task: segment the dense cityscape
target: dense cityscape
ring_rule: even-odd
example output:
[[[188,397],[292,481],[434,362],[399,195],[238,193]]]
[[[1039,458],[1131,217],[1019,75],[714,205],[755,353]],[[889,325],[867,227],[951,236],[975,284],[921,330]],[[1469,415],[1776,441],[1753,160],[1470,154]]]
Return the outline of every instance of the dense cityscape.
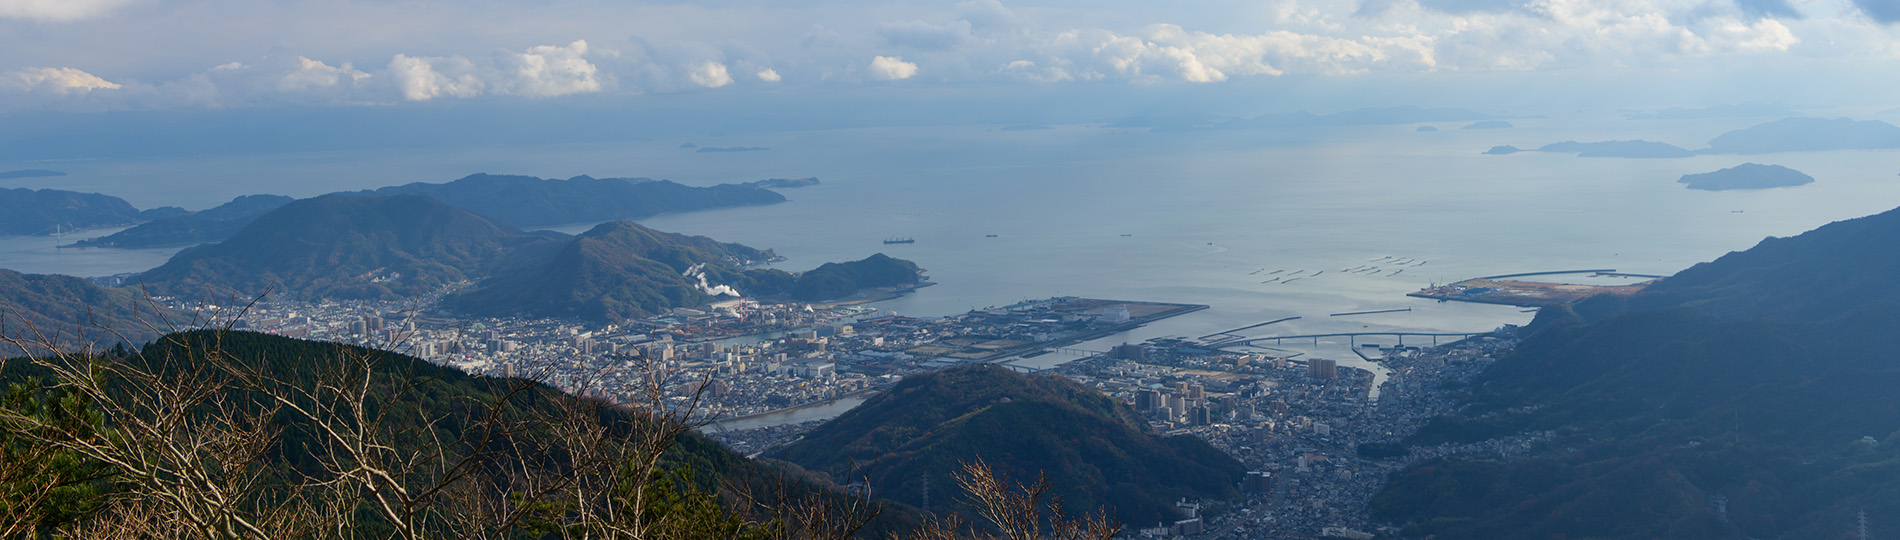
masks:
[[[1096,352],[1062,347],[1201,307],[1064,297],[1035,301],[938,318],[894,317],[860,305],[725,301],[700,309],[675,309],[661,316],[603,325],[564,320],[517,318],[460,319],[418,309],[431,302],[262,302],[243,307],[174,303],[209,318],[237,316],[234,327],[286,336],[390,349],[483,375],[535,377],[571,392],[635,403],[653,399],[638,382],[655,373],[668,400],[697,399],[705,434],[746,455],[794,440],[822,421],[746,423],[746,419],[876,392],[912,374],[968,363],[1009,361],[1051,353],[1077,358],[1047,370],[1114,397],[1146,416],[1154,433],[1199,436],[1252,470],[1243,484],[1244,501],[1181,501],[1175,523],[1126,523],[1123,536],[1211,538],[1303,537],[1371,538],[1375,531],[1364,509],[1387,475],[1416,460],[1463,454],[1506,459],[1529,452],[1538,434],[1469,445],[1408,448],[1396,443],[1432,417],[1454,409],[1440,385],[1475,375],[1514,343],[1508,331],[1429,348],[1364,345],[1353,351],[1390,372],[1375,390],[1375,374],[1295,352],[1262,347],[1234,353],[1184,339],[1162,338]],[[1394,456],[1367,448],[1400,448]]]

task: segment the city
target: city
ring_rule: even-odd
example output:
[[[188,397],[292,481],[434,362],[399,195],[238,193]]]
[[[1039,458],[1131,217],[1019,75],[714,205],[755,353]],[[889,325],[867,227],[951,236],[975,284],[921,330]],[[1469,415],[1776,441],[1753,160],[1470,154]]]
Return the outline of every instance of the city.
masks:
[[[233,328],[393,350],[490,376],[533,376],[570,392],[635,404],[655,398],[642,394],[644,377],[654,377],[674,406],[695,398],[705,434],[747,456],[793,440],[822,421],[750,423],[746,420],[876,392],[911,374],[967,363],[1003,362],[1069,350],[1064,346],[1204,307],[1063,297],[1032,301],[938,318],[894,317],[861,305],[726,301],[701,309],[675,309],[663,316],[604,325],[547,319],[508,318],[458,319],[420,310],[431,302],[259,302],[240,310]],[[1466,455],[1505,460],[1525,455],[1550,433],[1536,433],[1474,444],[1408,448],[1398,441],[1455,406],[1440,386],[1475,375],[1515,343],[1511,328],[1432,348],[1364,345],[1354,351],[1390,371],[1376,389],[1374,373],[1289,351],[1259,347],[1236,353],[1186,339],[1161,338],[1090,354],[1046,370],[1114,397],[1146,416],[1154,433],[1200,437],[1247,465],[1242,501],[1182,501],[1176,523],[1127,523],[1123,536],[1211,538],[1308,537],[1372,538],[1373,527],[1364,509],[1388,474],[1418,460]],[[231,306],[173,303],[170,307],[206,314],[233,313]]]

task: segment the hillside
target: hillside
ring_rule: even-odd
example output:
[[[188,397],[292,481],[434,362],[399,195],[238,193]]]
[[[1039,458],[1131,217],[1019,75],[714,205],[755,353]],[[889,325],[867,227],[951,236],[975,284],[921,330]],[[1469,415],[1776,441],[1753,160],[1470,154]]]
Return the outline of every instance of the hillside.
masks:
[[[925,478],[940,498],[956,485],[952,475],[963,461],[980,459],[1024,482],[1045,474],[1069,508],[1108,507],[1112,515],[1135,527],[1175,519],[1173,503],[1183,497],[1224,499],[1237,496],[1236,486],[1245,471],[1239,463],[1193,436],[1161,437],[1147,431],[1142,419],[1122,403],[1057,376],[1024,376],[996,366],[967,366],[908,377],[890,390],[807,433],[799,442],[766,453],[842,481],[863,475],[879,496],[920,505]]]
[[[0,189],[0,235],[41,235],[54,233],[56,229],[70,230],[130,224],[141,219],[141,213],[129,203],[120,198],[101,194],[49,189],[21,189]]]
[[[1408,442],[1421,445],[1478,441],[1530,431],[1552,431],[1558,436],[1533,459],[1510,463],[1462,460],[1421,462],[1397,474],[1373,503],[1374,518],[1408,526],[1407,535],[1446,538],[1841,538],[1864,508],[1874,536],[1900,534],[1900,399],[1887,390],[1900,382],[1900,308],[1900,259],[1890,249],[1900,232],[1900,210],[1834,223],[1794,237],[1767,239],[1756,247],[1681,271],[1627,301],[1598,298],[1539,313],[1536,332],[1459,391],[1470,408],[1435,420]]]
[[[206,210],[156,219],[104,237],[80,241],[75,245],[82,247],[142,248],[172,245],[193,244],[223,240],[238,232],[258,217],[293,201],[290,197],[275,195],[250,195],[238,197],[227,203]]]
[[[151,340],[167,327],[167,320],[182,324],[186,322],[176,313],[162,312],[135,293],[127,290],[99,288],[83,278],[46,274],[25,274],[0,268],[0,336],[35,341],[34,329],[57,344],[81,349],[90,344],[103,348],[122,343],[133,345]],[[10,345],[0,345],[0,356],[17,355],[22,351]]]
[[[630,221],[611,221],[564,242],[558,249],[517,260],[513,269],[501,272],[474,288],[445,297],[442,306],[462,313],[501,316],[573,317],[599,321],[614,321],[656,314],[672,308],[702,305],[715,297],[697,278],[685,275],[696,266],[730,269],[749,262],[761,262],[773,258],[772,253],[737,244],[721,243],[708,238],[655,231]],[[718,284],[730,285],[735,271],[707,272],[722,279]],[[736,286],[751,287],[752,283],[741,283]]]
[[[782,195],[752,184],[724,184],[706,187],[694,187],[663,180],[612,178],[599,179],[581,175],[564,180],[512,175],[474,174],[451,182],[435,184],[419,182],[358,193],[381,195],[404,194],[424,195],[515,226],[525,227],[639,218],[665,213],[737,206],[771,204],[786,201]]]
[[[293,202],[261,216],[224,242],[185,249],[161,266],[139,275],[134,282],[143,282],[156,294],[252,297],[268,292],[295,298],[370,299],[403,297],[433,291],[450,284],[483,276],[499,268],[507,256],[523,249],[557,242],[562,235],[550,233],[531,234],[429,198],[414,195],[374,196],[331,195]]]
[[[783,292],[795,299],[808,302],[823,301],[846,297],[865,289],[911,285],[918,284],[922,279],[922,269],[912,262],[878,253],[861,260],[839,263],[827,263],[815,269],[803,273]]]
[[[743,269],[746,265],[776,258],[770,251],[694,236],[655,231],[630,221],[612,221],[598,226],[561,244],[558,248],[539,250],[512,258],[505,268],[472,288],[444,297],[442,307],[462,313],[483,316],[573,317],[606,323],[659,314],[676,307],[699,307],[722,296],[785,297],[811,302],[842,298],[870,288],[915,284],[921,279],[921,271],[914,263],[878,254],[859,261],[826,264],[797,276],[777,269]]]
[[[219,405],[251,410],[266,392],[312,388],[335,370],[361,377],[376,389],[358,401],[324,402],[348,411],[361,406],[375,424],[358,426],[338,419],[348,435],[384,443],[371,454],[398,473],[403,489],[418,490],[438,480],[451,479],[449,492],[416,500],[426,537],[467,537],[456,527],[501,521],[456,504],[498,486],[528,487],[514,474],[572,474],[583,450],[594,448],[567,438],[546,419],[566,419],[595,426],[616,440],[632,440],[631,434],[656,429],[653,420],[626,407],[595,407],[536,381],[474,375],[392,352],[245,332],[194,331],[165,336],[129,356],[98,359],[109,368],[190,365],[224,385],[213,391]],[[669,496],[645,511],[689,512],[703,524],[720,514],[743,515],[758,523],[783,502],[814,497],[841,503],[846,497],[825,487],[747,459],[683,427],[662,456],[659,470],[681,472],[669,482],[631,478],[639,489],[666,489]],[[318,423],[287,408],[262,407],[271,437],[253,462],[211,465],[266,487],[257,491],[232,490],[221,493],[243,508],[296,492],[318,500],[288,500],[308,512],[321,512],[331,502],[320,481],[340,479],[323,461],[330,453]],[[20,384],[0,407],[21,407],[24,396],[46,399],[60,396],[44,368],[16,358],[0,364],[0,384]],[[377,508],[375,492],[349,489],[336,502],[356,506],[354,523],[321,523],[347,538],[379,538],[393,535]],[[137,482],[94,483],[91,490],[72,491],[57,507],[78,509],[115,495],[156,498]],[[907,508],[891,507],[861,535],[879,539],[894,531],[915,529],[919,517]],[[496,537],[538,538],[532,522],[488,529]],[[206,406],[193,410],[187,425],[221,428],[206,417],[223,408]],[[97,415],[107,427],[128,420],[126,410],[103,408]],[[522,493],[502,489],[488,504],[519,504]],[[136,389],[142,378],[112,378],[108,384],[120,391]],[[574,504],[564,491],[541,494],[544,504]],[[582,472],[578,482],[599,482],[595,475],[628,474],[626,469],[609,467],[615,472]],[[245,377],[220,377],[237,373],[266,373],[275,380],[244,383]],[[419,468],[403,470],[400,456],[428,456]],[[143,454],[158,462],[191,470],[197,463],[177,464],[155,452]],[[8,452],[24,447],[8,433],[0,433]],[[0,489],[22,487],[17,477],[0,478]],[[574,520],[577,516],[556,512],[539,519]],[[481,429],[491,417],[501,429],[485,433]],[[576,484],[576,488],[613,489],[610,485]],[[114,437],[136,437],[144,431],[129,430]],[[305,395],[294,402],[309,408],[312,402]],[[669,537],[725,537],[703,533]],[[212,475],[210,482],[224,484],[224,475]],[[710,495],[711,499],[680,497],[696,493]],[[85,520],[83,513],[57,519]],[[710,513],[714,504],[731,510]],[[430,449],[441,449],[441,463]]]

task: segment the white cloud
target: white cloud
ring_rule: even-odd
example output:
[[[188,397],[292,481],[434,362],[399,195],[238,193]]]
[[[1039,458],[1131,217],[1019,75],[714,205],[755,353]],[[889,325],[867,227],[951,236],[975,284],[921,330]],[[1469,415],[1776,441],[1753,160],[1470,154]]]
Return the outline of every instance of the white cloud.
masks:
[[[121,85],[106,80],[75,68],[56,68],[36,67],[10,71],[0,75],[0,87],[26,92],[48,92],[58,94],[85,94],[97,89],[120,89]]]
[[[899,80],[911,78],[918,72],[918,66],[914,63],[904,61],[901,57],[889,57],[880,55],[873,58],[870,64],[870,69],[873,77],[883,80]]]
[[[782,79],[780,75],[776,70],[769,68],[763,68],[758,71],[755,76],[761,81],[765,82],[774,83],[781,82]]]
[[[497,85],[501,93],[537,97],[547,97],[596,92],[602,89],[598,68],[584,58],[588,51],[588,43],[582,39],[565,46],[535,46],[524,52],[508,55],[502,62],[506,79]]]
[[[340,84],[356,85],[371,77],[368,73],[354,69],[350,63],[346,62],[334,67],[310,58],[299,56],[296,68],[280,77],[277,85],[279,90],[290,92],[306,91],[317,88],[335,87]],[[213,69],[218,70],[235,63]]]
[[[732,83],[733,79],[728,72],[728,68],[724,64],[708,60],[693,66],[689,74],[689,79],[695,84],[708,88],[718,88]]]
[[[48,21],[71,21],[94,18],[106,15],[123,6],[131,3],[135,0],[0,0],[0,18],[9,18]]]
[[[463,57],[412,57],[398,53],[391,61],[387,69],[404,99],[412,101],[425,101],[440,97],[473,97],[481,94],[487,85],[475,75],[473,63]]]

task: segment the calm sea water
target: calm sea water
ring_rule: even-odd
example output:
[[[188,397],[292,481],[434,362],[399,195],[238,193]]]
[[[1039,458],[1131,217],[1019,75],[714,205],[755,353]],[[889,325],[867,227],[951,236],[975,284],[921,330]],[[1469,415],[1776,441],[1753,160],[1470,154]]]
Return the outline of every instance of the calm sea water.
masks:
[[[934,316],[1058,295],[1206,304],[1212,308],[1083,346],[1093,349],[1160,336],[1194,336],[1284,317],[1303,318],[1251,331],[1255,335],[1367,331],[1479,332],[1530,319],[1518,308],[1428,301],[1403,296],[1425,286],[1482,275],[1592,268],[1665,275],[1753,243],[1900,206],[1900,181],[1891,151],[1850,151],[1656,160],[1589,158],[1539,152],[1490,157],[1479,153],[1498,143],[1530,148],[1554,141],[1647,138],[1696,149],[1715,135],[1770,119],[1726,119],[1663,123],[1587,117],[1519,120],[1515,129],[1415,132],[1413,125],[1319,130],[1162,133],[1083,126],[1017,132],[966,126],[823,131],[541,147],[60,163],[73,176],[13,181],[4,187],[60,187],[121,195],[142,208],[163,205],[204,208],[247,193],[303,196],[416,181],[444,181],[477,171],[545,176],[645,176],[698,184],[818,175],[822,186],[785,190],[789,203],[654,217],[643,222],[651,227],[775,249],[792,271],[881,252],[918,262],[938,285],[878,306],[904,315]],[[99,275],[150,268],[175,251],[50,250],[42,239],[0,239],[0,268]],[[1749,162],[1783,164],[1818,178],[1808,187],[1712,193],[1686,190],[1676,178]],[[1384,257],[1427,261],[1421,266],[1390,266],[1375,276],[1340,272]],[[1345,365],[1365,365],[1339,341],[1307,349]],[[768,151],[703,154],[677,148],[682,144],[769,147]],[[1274,270],[1303,271],[1309,276],[1289,284],[1262,284]],[[1404,308],[1410,312],[1344,317],[1331,313]],[[915,237],[915,245],[883,245],[892,236]]]

